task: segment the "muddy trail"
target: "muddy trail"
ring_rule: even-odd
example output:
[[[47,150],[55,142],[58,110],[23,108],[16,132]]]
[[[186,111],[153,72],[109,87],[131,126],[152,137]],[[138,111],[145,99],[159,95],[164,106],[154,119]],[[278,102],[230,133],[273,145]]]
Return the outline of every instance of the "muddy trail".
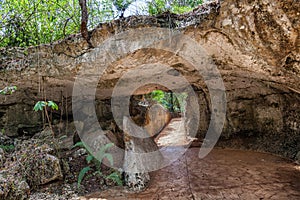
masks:
[[[189,148],[182,157],[167,167],[151,173],[151,181],[149,186],[146,190],[139,193],[134,193],[129,191],[122,187],[118,187],[88,195],[80,198],[81,200],[92,199],[153,199],[194,199],[198,200],[203,199],[282,199],[300,199],[300,167],[290,161],[280,157],[265,153],[228,149],[215,148],[208,156],[203,159],[198,158],[199,148]],[[188,142],[185,138],[184,134],[177,134],[177,139],[175,142],[173,135],[180,131],[180,120],[175,118],[164,130],[158,140],[162,144],[173,145],[166,148],[171,157],[179,148],[178,144]],[[173,126],[178,126],[175,130]],[[169,140],[173,137],[173,141]]]

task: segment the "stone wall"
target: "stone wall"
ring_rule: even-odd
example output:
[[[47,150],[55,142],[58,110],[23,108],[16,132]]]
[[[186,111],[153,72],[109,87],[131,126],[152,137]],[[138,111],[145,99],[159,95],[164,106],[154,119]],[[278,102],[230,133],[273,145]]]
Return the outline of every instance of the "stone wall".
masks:
[[[52,113],[53,121],[66,120],[72,121],[72,93],[74,81],[78,72],[91,64],[96,66],[88,73],[96,73],[99,69],[97,64],[104,61],[96,58],[90,63],[91,57],[100,54],[98,47],[107,39],[127,30],[138,30],[142,27],[164,27],[178,29],[201,45],[217,66],[223,78],[226,90],[227,104],[227,113],[226,120],[219,145],[273,152],[293,159],[300,150],[300,87],[299,83],[300,79],[300,38],[299,34],[300,26],[300,2],[292,0],[241,1],[225,0],[221,4],[215,3],[199,7],[189,14],[179,16],[166,14],[155,17],[135,16],[100,25],[90,32],[92,48],[80,35],[74,35],[55,43],[26,49],[16,48],[0,49],[0,88],[10,85],[18,85],[18,90],[12,95],[0,96],[0,130],[3,129],[7,135],[14,136],[35,132],[42,128],[43,120],[41,113],[35,113],[32,109],[36,101],[47,98],[59,103],[60,110]],[[167,51],[149,48],[140,50],[130,53],[114,62],[104,71],[102,78],[99,82],[96,97],[96,103],[98,118],[110,121],[111,115],[109,105],[113,87],[124,73],[145,64],[158,62],[175,69],[186,77],[195,90],[199,97],[200,109],[199,137],[203,137],[208,125],[211,111],[209,93],[202,78],[184,58]]]

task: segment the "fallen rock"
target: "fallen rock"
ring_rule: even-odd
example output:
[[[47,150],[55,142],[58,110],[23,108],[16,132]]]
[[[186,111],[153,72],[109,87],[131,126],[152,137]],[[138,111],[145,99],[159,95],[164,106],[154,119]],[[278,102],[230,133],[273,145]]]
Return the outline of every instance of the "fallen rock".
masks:
[[[60,160],[55,156],[55,150],[50,145],[46,144],[42,144],[44,140],[36,139],[32,139],[23,142],[20,146],[20,151],[15,152],[15,158],[18,159],[22,166],[20,166],[20,169],[25,176],[27,181],[31,187],[34,187],[48,183],[54,180],[62,179],[63,176],[60,164]],[[46,136],[47,140],[50,139]],[[53,141],[51,144],[53,145]]]
[[[2,170],[0,173],[0,200],[17,200],[15,199],[21,200],[28,199],[30,192],[30,188],[28,184],[24,179],[23,181],[21,176],[17,176],[17,174],[12,173],[9,171]]]
[[[6,162],[4,163],[0,172],[0,200],[15,199],[28,199],[29,195],[31,189],[36,187],[50,182],[54,180],[62,179],[63,176],[60,164],[60,161],[56,154],[58,152],[54,149],[57,145],[57,141],[52,137],[52,132],[47,129],[29,140],[19,141],[21,140],[16,140],[15,148],[13,153],[7,156]],[[0,151],[0,157],[5,155],[1,155],[1,148]]]
[[[57,185],[50,185],[45,192],[45,190],[36,191],[30,194],[29,200],[63,200],[68,199],[77,200],[81,199],[78,196],[77,192],[78,192],[77,184],[71,184],[73,185],[65,184],[61,184]]]
[[[62,171],[60,166],[60,162],[58,158],[52,155],[46,154],[48,153],[44,153],[40,152],[42,153],[31,155],[36,159],[31,159],[24,163],[25,167],[24,171],[25,169],[26,178],[30,186],[34,187],[36,186],[45,184],[50,182],[54,180],[61,180],[63,177]]]

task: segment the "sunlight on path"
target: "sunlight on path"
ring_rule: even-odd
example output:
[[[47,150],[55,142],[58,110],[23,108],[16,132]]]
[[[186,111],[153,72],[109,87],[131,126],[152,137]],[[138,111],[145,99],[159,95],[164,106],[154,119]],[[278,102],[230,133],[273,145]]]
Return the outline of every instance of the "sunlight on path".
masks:
[[[192,143],[192,138],[187,137],[184,127],[184,120],[181,118],[175,118],[170,121],[170,122],[162,131],[159,135],[155,140],[159,147],[160,146],[181,146],[188,145],[191,141]]]

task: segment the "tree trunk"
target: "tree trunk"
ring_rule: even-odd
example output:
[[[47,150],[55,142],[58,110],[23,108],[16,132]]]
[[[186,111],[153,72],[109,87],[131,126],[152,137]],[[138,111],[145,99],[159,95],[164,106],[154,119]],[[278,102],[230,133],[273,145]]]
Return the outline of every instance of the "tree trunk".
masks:
[[[79,2],[81,9],[81,26],[80,28],[82,36],[87,42],[89,42],[89,38],[87,26],[88,20],[88,13],[86,4],[86,0],[79,0]]]

